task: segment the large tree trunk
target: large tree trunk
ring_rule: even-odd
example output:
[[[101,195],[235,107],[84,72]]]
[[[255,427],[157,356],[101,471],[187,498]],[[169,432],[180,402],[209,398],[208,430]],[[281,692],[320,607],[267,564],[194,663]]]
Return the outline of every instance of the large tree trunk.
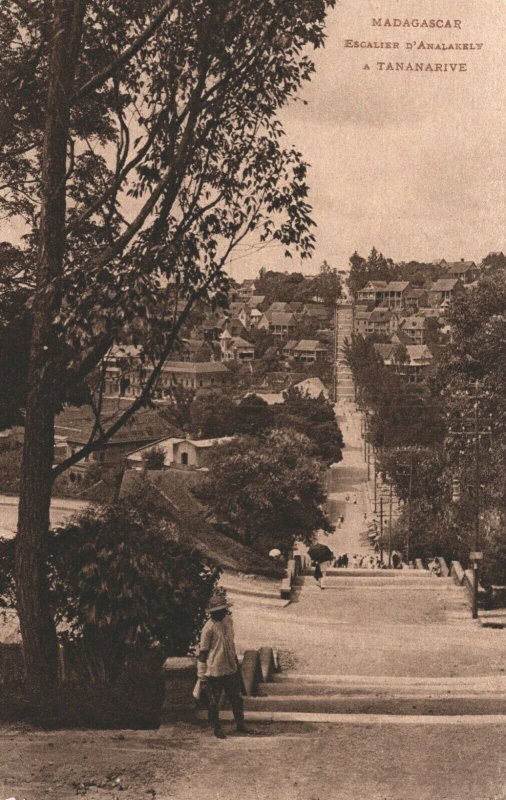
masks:
[[[55,397],[57,388],[56,355],[52,341],[52,323],[60,304],[59,279],[62,275],[65,244],[64,232],[66,208],[66,160],[71,99],[80,44],[86,0],[54,0],[51,49],[47,84],[48,88],[42,159],[41,192],[41,213],[36,293],[33,306],[33,328],[30,357],[16,555],[16,575],[17,601],[28,685],[35,691],[43,691],[57,682],[57,644],[54,620],[50,610],[47,565],[49,514],[51,496],[54,437]]]

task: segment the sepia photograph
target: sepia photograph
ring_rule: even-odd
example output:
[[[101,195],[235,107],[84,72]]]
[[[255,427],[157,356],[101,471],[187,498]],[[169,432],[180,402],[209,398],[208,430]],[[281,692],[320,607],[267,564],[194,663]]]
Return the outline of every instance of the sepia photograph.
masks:
[[[0,800],[506,800],[506,1],[488,0],[0,0]]]

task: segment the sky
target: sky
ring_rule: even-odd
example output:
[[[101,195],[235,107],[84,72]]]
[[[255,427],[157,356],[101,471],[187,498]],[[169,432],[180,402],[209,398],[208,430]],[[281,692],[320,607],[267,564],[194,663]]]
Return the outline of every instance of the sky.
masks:
[[[288,145],[296,145],[310,165],[309,180],[316,246],[312,261],[285,258],[283,246],[252,250],[251,243],[234,254],[227,271],[236,278],[254,277],[261,266],[271,269],[315,273],[324,259],[336,268],[345,268],[354,250],[366,256],[373,246],[396,261],[416,259],[421,261],[471,259],[479,261],[491,250],[506,250],[506,47],[506,0],[337,0],[327,19],[327,46],[315,53],[316,73],[299,95],[307,103],[295,102],[281,112]],[[378,70],[378,62],[389,63],[467,63],[466,72],[415,72]],[[460,27],[451,29],[373,26],[372,20],[459,19]],[[482,44],[481,50],[435,51],[407,50],[406,43]],[[344,47],[346,40],[365,42],[399,42],[398,50]],[[2,238],[17,240],[21,231],[13,227],[2,231]]]
[[[260,266],[280,270],[314,272],[325,258],[333,267],[344,268],[354,249],[366,256],[373,245],[394,260],[481,259],[489,252],[506,248],[506,60],[505,56],[506,0],[340,0],[329,16],[326,48],[316,53],[316,75],[301,93],[308,105],[297,102],[282,113],[288,140],[299,148],[311,165],[309,177],[317,243],[312,262],[300,262],[299,258],[285,259],[280,247],[242,255],[231,263],[229,271],[236,278],[253,277]],[[467,63],[467,72],[445,73],[380,71],[376,62]],[[460,28],[438,29],[372,27],[372,18],[461,20]],[[406,50],[406,42],[483,43],[481,50],[453,51]],[[350,48],[343,45],[345,40],[399,42],[399,50]]]

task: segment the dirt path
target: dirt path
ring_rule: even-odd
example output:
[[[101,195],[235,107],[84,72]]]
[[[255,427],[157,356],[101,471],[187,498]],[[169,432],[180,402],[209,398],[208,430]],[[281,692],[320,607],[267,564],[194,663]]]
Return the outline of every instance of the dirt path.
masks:
[[[161,800],[236,800],[428,800],[502,800],[506,795],[506,759],[504,755],[504,730],[500,727],[407,728],[396,726],[295,726],[285,727],[272,725],[262,728],[263,735],[252,739],[233,735],[220,743],[206,731],[180,726],[155,732],[82,732],[48,733],[0,731],[0,797],[35,800],[48,797],[63,800],[81,796],[91,800],[139,800],[145,797]]]

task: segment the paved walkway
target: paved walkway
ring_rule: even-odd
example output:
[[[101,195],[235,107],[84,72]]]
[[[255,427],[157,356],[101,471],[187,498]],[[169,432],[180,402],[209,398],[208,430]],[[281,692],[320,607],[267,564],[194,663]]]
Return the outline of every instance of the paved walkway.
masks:
[[[332,521],[337,522],[339,515],[344,515],[344,524],[324,540],[337,556],[342,553],[355,554],[372,554],[372,550],[366,540],[365,534],[368,520],[371,516],[367,492],[367,469],[363,459],[362,440],[360,434],[360,420],[351,401],[341,401],[336,407],[336,413],[345,441],[342,462],[330,469],[328,490],[329,494],[328,508]],[[363,518],[367,513],[367,519]]]
[[[283,669],[274,701],[267,685],[265,696],[248,702],[248,709],[295,708],[335,714],[334,724],[276,722],[261,726],[261,737],[232,736],[218,742],[205,726],[169,726],[156,732],[0,733],[0,797],[25,797],[30,800],[45,796],[66,800],[75,794],[77,785],[84,785],[88,800],[100,800],[106,793],[96,785],[108,775],[119,776],[124,800],[150,796],[163,800],[183,800],[201,796],[209,800],[408,800],[504,800],[506,795],[505,714],[494,718],[496,701],[505,705],[506,632],[485,629],[472,622],[465,593],[449,581],[410,571],[360,576],[351,572],[330,578],[329,588],[321,592],[311,576],[302,580],[295,600],[285,609],[275,603],[265,582],[231,581],[238,650],[270,645],[280,650]],[[360,552],[367,546],[360,536],[366,504],[365,468],[361,454],[358,417],[352,414],[343,424],[347,446],[344,461],[331,471],[331,514],[345,513],[345,525],[328,539],[333,551]],[[344,500],[347,493],[357,493],[357,504]]]
[[[446,580],[433,577],[415,578],[413,571],[399,572],[391,580],[371,572],[371,576],[329,578],[327,590],[321,592],[312,577],[303,578],[293,603],[284,609],[262,607],[251,602],[236,602],[234,609],[236,631],[241,648],[271,645],[289,654],[288,665],[302,673],[399,676],[457,676],[504,675],[506,667],[505,651],[506,632],[482,628],[471,620],[469,605],[463,589]],[[331,470],[330,498],[332,515],[344,513],[346,523],[331,536],[322,538],[336,554],[371,552],[367,543],[360,535],[364,528],[363,514],[367,511],[366,472],[360,435],[360,418],[350,402],[337,408],[346,442],[343,461]],[[357,505],[345,500],[347,494],[357,496]]]

